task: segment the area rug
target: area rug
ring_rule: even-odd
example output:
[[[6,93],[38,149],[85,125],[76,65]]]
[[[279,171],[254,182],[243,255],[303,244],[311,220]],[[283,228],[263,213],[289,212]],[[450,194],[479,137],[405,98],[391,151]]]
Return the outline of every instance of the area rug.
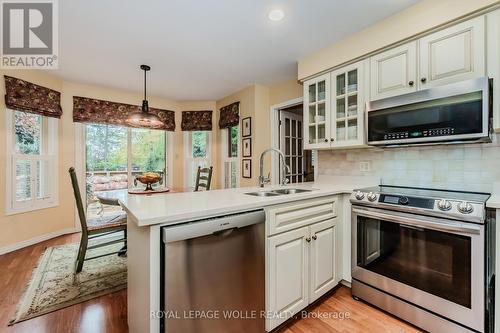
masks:
[[[91,260],[85,261],[82,272],[74,275],[74,266],[79,244],[69,244],[48,248],[41,257],[37,266],[34,270],[30,281],[18,307],[15,317],[9,324],[10,325],[29,319],[100,296],[127,288],[127,277],[126,258],[115,255],[111,255]],[[124,245],[121,243],[87,251],[87,257],[118,251]]]

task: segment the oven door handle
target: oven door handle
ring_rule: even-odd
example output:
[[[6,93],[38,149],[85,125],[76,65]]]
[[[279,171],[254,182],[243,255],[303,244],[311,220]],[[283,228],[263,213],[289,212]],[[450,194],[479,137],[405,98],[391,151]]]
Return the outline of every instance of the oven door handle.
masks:
[[[480,234],[480,228],[472,225],[465,225],[462,223],[450,223],[439,221],[441,222],[433,222],[437,219],[426,217],[421,217],[421,219],[416,219],[397,214],[389,214],[365,209],[353,208],[354,213],[370,218],[382,219],[386,221],[417,227],[432,229],[447,232],[458,232],[472,234]]]

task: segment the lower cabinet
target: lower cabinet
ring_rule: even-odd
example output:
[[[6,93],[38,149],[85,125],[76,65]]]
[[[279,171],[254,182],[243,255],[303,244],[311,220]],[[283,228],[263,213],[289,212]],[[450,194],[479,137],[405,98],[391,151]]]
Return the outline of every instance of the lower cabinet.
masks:
[[[268,238],[268,274],[267,278],[268,294],[268,319],[266,323],[267,332],[272,330],[330,290],[340,281],[340,275],[337,268],[336,248],[337,244],[337,224],[338,218],[333,218],[289,231]]]

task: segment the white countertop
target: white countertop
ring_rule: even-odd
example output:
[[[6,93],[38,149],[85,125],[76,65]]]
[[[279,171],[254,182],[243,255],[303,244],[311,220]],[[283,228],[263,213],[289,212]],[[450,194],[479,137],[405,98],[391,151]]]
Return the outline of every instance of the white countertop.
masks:
[[[500,209],[500,182],[496,182],[495,184],[494,182],[492,194],[491,196],[486,203],[486,205],[489,209],[490,208]]]
[[[157,224],[173,224],[181,222],[255,209],[278,204],[336,194],[349,193],[355,188],[375,185],[379,183],[378,179],[371,177],[328,177],[324,176],[314,183],[295,184],[284,186],[290,188],[299,188],[314,189],[310,192],[266,197],[251,196],[244,193],[260,191],[267,191],[272,189],[283,188],[283,186],[267,186],[263,188],[253,187],[193,192],[154,194],[149,196],[141,195],[128,195],[126,199],[119,202],[127,212],[139,226],[147,226]]]

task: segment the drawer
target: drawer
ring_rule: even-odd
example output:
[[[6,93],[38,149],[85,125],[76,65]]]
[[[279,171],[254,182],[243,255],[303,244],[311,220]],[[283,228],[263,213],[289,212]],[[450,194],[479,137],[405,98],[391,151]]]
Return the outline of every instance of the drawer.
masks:
[[[309,200],[285,204],[272,207],[267,210],[268,215],[267,216],[268,221],[267,226],[268,232],[268,236],[295,229],[328,219],[333,218],[337,216],[337,210],[336,206],[337,202],[337,197],[328,197],[326,198]]]

